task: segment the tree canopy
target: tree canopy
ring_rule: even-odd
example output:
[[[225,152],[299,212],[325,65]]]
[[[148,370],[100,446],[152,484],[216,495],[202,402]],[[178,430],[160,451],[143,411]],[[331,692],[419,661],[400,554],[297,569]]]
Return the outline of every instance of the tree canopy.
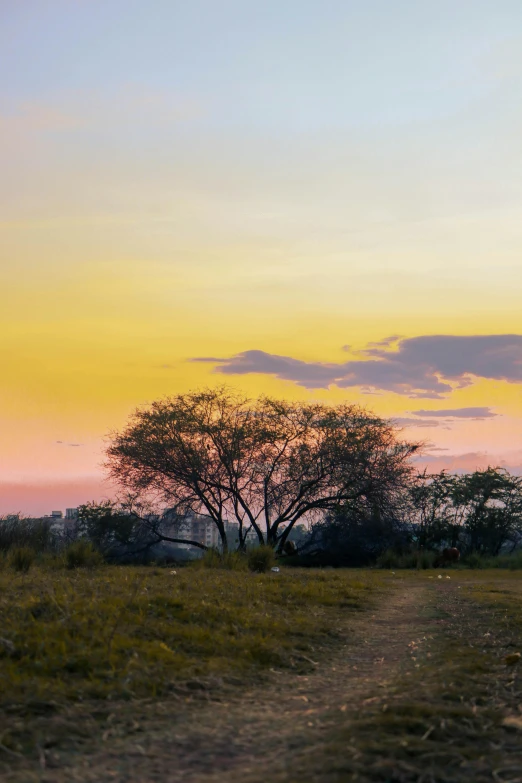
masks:
[[[345,404],[330,406],[318,403],[297,403],[265,397],[251,400],[225,387],[164,398],[136,411],[123,431],[114,433],[107,451],[107,465],[111,478],[127,491],[148,494],[182,514],[190,511],[208,514],[218,528],[223,548],[227,548],[226,521],[238,522],[239,528],[239,546],[244,548],[247,531],[254,530],[259,542],[282,548],[297,521],[310,520],[343,504],[370,501],[376,509],[381,499],[407,484],[413,471],[409,460],[419,446],[400,439],[394,425],[359,407]]]
[[[505,469],[491,466],[486,469],[460,475],[452,475],[445,472],[430,475],[426,473],[418,475],[410,488],[414,537],[423,546],[432,547],[445,543],[482,554],[497,555],[503,546],[511,544],[514,548],[519,542],[522,526],[522,478],[509,474]]]

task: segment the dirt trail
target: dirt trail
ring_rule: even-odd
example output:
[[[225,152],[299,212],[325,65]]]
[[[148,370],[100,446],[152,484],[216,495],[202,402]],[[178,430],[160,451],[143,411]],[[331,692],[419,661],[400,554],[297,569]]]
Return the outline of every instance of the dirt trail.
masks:
[[[221,700],[201,704],[174,702],[159,704],[152,718],[142,723],[133,736],[111,737],[106,749],[87,758],[78,766],[42,771],[40,780],[55,783],[63,781],[137,783],[256,783],[277,777],[291,781],[284,771],[290,769],[292,757],[308,747],[320,744],[338,719],[341,711],[347,715],[358,711],[382,696],[383,688],[393,690],[393,680],[415,666],[411,643],[424,633],[426,621],[421,612],[427,601],[428,587],[408,581],[394,586],[375,612],[352,616],[346,622],[347,644],[326,661],[322,661],[306,676],[274,672],[271,681],[246,692],[231,688],[221,694]]]

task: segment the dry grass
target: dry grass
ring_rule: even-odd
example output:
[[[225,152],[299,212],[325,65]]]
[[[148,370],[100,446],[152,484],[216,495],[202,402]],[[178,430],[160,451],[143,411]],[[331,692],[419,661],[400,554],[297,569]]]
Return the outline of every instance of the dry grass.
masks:
[[[453,581],[431,580],[432,592],[431,604],[422,611],[426,619],[425,633],[412,639],[409,648],[412,663],[404,668],[403,675],[365,709],[340,720],[324,744],[295,762],[301,781],[368,781],[386,783],[467,783],[471,781],[522,781],[522,720],[505,718],[515,715],[522,719],[522,678],[518,664],[506,665],[506,656],[522,649],[522,574],[509,575],[487,572],[479,576],[466,573],[450,574]],[[428,576],[397,573],[397,579],[426,584]]]
[[[338,572],[297,571],[262,574],[220,569],[163,569],[106,566],[90,570],[45,569],[34,567],[26,576],[5,570],[0,572],[0,761],[11,754],[34,755],[38,744],[58,741],[56,737],[38,738],[35,728],[42,714],[64,714],[77,703],[84,714],[87,703],[95,714],[100,703],[164,697],[186,687],[211,688],[224,676],[240,685],[259,678],[270,668],[308,671],[311,644],[327,649],[338,642],[336,630],[338,616],[369,606],[373,593],[374,578]]]
[[[284,571],[266,574],[220,569],[181,569],[174,575],[167,569],[101,567],[90,571],[42,571],[36,568],[26,575],[1,572],[3,637],[0,647],[3,696],[0,763],[15,770],[9,780],[66,781],[76,769],[80,780],[99,780],[138,743],[147,755],[130,761],[116,780],[163,779],[184,753],[185,767],[171,779],[256,782],[270,778],[275,783],[344,783],[348,781],[379,783],[513,783],[522,780],[521,666],[515,653],[522,650],[522,573],[452,570],[439,572]],[[225,766],[234,739],[256,716],[251,745],[246,751],[238,739],[235,769]],[[91,774],[80,766],[91,751],[98,767]],[[40,756],[48,767],[30,776]],[[380,654],[389,661],[387,671],[376,662]],[[194,758],[194,741],[200,750]]]

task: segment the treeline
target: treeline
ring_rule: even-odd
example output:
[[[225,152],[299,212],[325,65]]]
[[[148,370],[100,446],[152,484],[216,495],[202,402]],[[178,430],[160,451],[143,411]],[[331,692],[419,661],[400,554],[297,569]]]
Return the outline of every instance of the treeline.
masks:
[[[446,547],[458,547],[465,562],[471,565],[495,564],[492,559],[502,556],[500,563],[508,565],[516,561],[508,556],[522,551],[522,478],[512,475],[502,468],[490,468],[456,476],[445,472],[412,474],[408,482],[402,483],[401,491],[388,494],[366,495],[342,504],[315,519],[307,531],[302,525],[285,540],[294,542],[296,553],[286,558],[289,563],[305,565],[357,566],[377,564],[392,567],[432,566],[437,552]],[[78,520],[59,524],[49,519],[35,519],[12,516],[0,518],[0,553],[6,554],[16,548],[25,547],[40,553],[59,555],[79,541],[86,542],[108,562],[139,562],[176,560],[187,555],[176,547],[182,541],[183,518],[169,512],[159,516],[132,497],[123,502],[109,501],[80,505]]]
[[[425,567],[433,564],[437,552],[446,547],[457,547],[465,561],[472,565],[488,561],[499,556],[512,554],[522,549],[522,478],[510,474],[502,468],[490,467],[461,475],[453,475],[443,471],[437,474],[424,473],[413,475],[401,494],[380,505],[365,501],[344,504],[312,526],[309,538],[301,551],[307,560],[342,565],[360,565],[378,562],[383,565],[402,567],[413,566],[419,562]],[[505,564],[516,561],[507,559]]]
[[[77,523],[61,534],[90,542],[96,551],[113,560],[146,558],[166,548],[187,546],[204,551],[209,544],[189,532],[185,520],[191,515],[204,515],[213,527],[219,548],[225,555],[231,546],[230,527],[236,531],[232,546],[242,553],[253,545],[272,547],[280,556],[291,554],[297,530],[304,524],[310,533],[297,544],[301,564],[369,565],[390,552],[406,557],[456,545],[465,555],[496,557],[520,546],[522,526],[522,479],[496,467],[463,475],[417,473],[413,459],[421,450],[421,444],[406,441],[394,424],[357,406],[291,402],[264,397],[252,401],[225,387],[165,398],[135,412],[125,429],[114,434],[107,450],[108,476],[120,487],[124,501],[86,504],[81,506]],[[39,549],[56,546],[51,527],[33,525]],[[5,536],[0,529],[0,550],[13,534],[7,526]],[[29,522],[20,522],[20,530],[27,534]]]

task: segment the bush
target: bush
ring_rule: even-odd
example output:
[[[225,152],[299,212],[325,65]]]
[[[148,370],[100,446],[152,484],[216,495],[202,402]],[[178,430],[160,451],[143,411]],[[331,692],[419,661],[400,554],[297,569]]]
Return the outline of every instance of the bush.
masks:
[[[247,554],[248,567],[251,571],[259,573],[266,573],[275,563],[275,553],[272,547],[264,545],[265,546],[259,546],[249,550]]]
[[[28,572],[35,559],[36,555],[35,551],[32,548],[25,546],[13,548],[10,552],[9,559],[9,563],[14,570],[25,573]]]
[[[421,555],[420,562],[420,567],[425,570],[434,567],[434,563],[437,556],[435,552],[429,551],[423,551]]]
[[[389,548],[378,557],[376,563],[378,567],[390,569],[392,568],[401,569],[415,569],[418,567],[425,570],[433,567],[434,561],[436,557],[436,553],[429,551],[423,551],[419,554],[417,550],[403,553],[399,553]]]
[[[518,551],[513,553],[503,555],[499,555],[495,560],[496,562],[492,563],[493,567],[502,568],[508,568],[511,570],[522,570],[522,551]]]
[[[203,557],[198,559],[193,562],[193,567],[242,571],[247,569],[247,559],[243,552],[227,552],[223,553],[215,549],[209,549],[204,553]]]
[[[489,559],[477,552],[473,551],[464,557],[462,561],[464,565],[468,566],[469,568],[474,569],[487,568]]]
[[[81,539],[68,546],[65,552],[65,561],[67,568],[72,569],[80,567],[94,567],[103,564],[103,557],[101,553],[94,548],[91,542],[84,539]]]
[[[215,549],[210,549],[205,552],[202,558],[194,561],[193,566],[197,568],[210,568],[241,571],[248,570],[259,573],[264,573],[270,570],[271,567],[275,565],[276,559],[275,553],[273,548],[268,546],[258,546],[249,550],[246,554],[242,552],[229,552],[223,553]]]
[[[57,545],[57,535],[52,531],[51,520],[24,518],[19,515],[0,516],[0,551],[7,552],[15,548],[29,547],[36,552],[53,551]]]
[[[381,568],[389,569],[398,567],[397,562],[398,555],[392,550],[389,549],[384,551],[381,555],[379,555],[376,561],[376,565]]]
[[[522,569],[522,551],[494,556],[487,556],[474,551],[464,557],[462,562],[466,566],[472,569],[481,569],[492,568],[516,570]]]

